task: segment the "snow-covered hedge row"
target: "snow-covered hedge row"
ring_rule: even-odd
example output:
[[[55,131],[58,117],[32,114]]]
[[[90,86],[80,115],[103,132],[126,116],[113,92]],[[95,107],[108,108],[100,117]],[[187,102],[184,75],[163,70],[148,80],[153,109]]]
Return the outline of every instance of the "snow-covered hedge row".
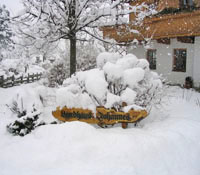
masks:
[[[137,109],[152,107],[151,106],[157,97],[158,92],[162,89],[162,83],[158,74],[149,70],[149,64],[147,60],[143,59],[138,59],[135,55],[129,54],[121,58],[118,54],[114,53],[109,53],[101,53],[97,58],[97,68],[86,71],[78,72],[70,78],[66,79],[64,83],[64,87],[60,88],[57,92],[57,104],[61,107],[65,106],[70,107],[78,107],[95,111],[96,106],[104,106],[107,108],[111,108],[113,107],[118,110],[122,110],[126,111],[132,108]],[[126,108],[122,108],[122,103],[127,104]]]

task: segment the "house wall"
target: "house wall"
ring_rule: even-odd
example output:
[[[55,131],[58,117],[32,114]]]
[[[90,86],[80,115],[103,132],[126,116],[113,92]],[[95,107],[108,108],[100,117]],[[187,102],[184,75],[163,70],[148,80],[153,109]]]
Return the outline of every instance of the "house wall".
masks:
[[[200,37],[196,37],[195,39],[194,54],[194,63],[193,68],[194,66],[193,71],[193,75],[194,83],[196,87],[200,87]]]
[[[155,71],[167,78],[167,80],[169,83],[178,84],[184,84],[186,76],[193,76],[193,68],[194,48],[194,44],[189,44],[178,42],[177,39],[171,39],[171,44],[169,45],[157,43],[157,41],[153,41],[148,49],[157,49],[157,68]],[[187,49],[186,72],[176,72],[172,71],[173,63],[173,55],[174,49]],[[128,49],[128,52],[131,53],[135,54],[138,58],[146,58],[146,49],[144,49],[144,47],[140,45],[135,50],[134,48],[130,46]],[[200,44],[200,39],[198,41]],[[200,53],[200,49],[199,47],[199,51]]]
[[[160,11],[166,8],[179,8],[180,7],[180,3],[179,0],[162,0],[160,1],[159,1],[157,10]]]
[[[197,7],[200,7],[200,1],[198,0],[194,0],[194,4],[195,3]]]

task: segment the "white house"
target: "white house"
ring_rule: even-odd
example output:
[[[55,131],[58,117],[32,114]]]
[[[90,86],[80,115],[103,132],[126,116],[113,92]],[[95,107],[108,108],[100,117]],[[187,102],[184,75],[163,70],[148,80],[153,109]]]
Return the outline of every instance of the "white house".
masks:
[[[131,53],[135,54],[138,58],[146,58],[148,61],[149,59],[150,67],[153,71],[154,70],[168,79],[166,80],[170,82],[168,83],[177,84],[184,84],[185,82],[185,78],[188,77],[192,77],[194,82],[195,87],[200,87],[200,37],[195,37],[194,42],[195,43],[183,43],[179,41],[175,38],[171,39],[170,44],[168,45],[160,43],[159,43],[155,40],[152,41],[149,47],[150,48],[145,48],[141,45],[136,47],[137,48],[129,46],[128,48],[128,52]]]

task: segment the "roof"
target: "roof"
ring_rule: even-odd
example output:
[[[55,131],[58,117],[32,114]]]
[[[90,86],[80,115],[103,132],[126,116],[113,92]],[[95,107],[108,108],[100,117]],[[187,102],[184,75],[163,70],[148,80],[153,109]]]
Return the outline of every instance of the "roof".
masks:
[[[160,15],[145,18],[141,26],[137,26],[130,24],[123,25],[117,26],[113,26],[103,27],[103,31],[104,37],[114,38],[117,42],[129,42],[135,40],[133,39],[144,40],[144,38],[160,39],[167,38],[172,38],[190,36],[200,36],[200,9],[198,8],[195,10],[187,11],[182,11],[173,13],[159,14]],[[132,32],[134,30],[138,30],[139,34]]]

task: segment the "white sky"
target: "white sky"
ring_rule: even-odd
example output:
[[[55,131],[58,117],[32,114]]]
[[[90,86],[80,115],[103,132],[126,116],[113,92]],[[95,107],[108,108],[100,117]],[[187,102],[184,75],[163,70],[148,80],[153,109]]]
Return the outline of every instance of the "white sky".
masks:
[[[10,12],[12,17],[13,16],[16,15],[18,11],[19,12],[23,7],[22,3],[21,5],[21,0],[0,0],[0,5],[4,4],[4,6],[5,4],[7,8]]]

